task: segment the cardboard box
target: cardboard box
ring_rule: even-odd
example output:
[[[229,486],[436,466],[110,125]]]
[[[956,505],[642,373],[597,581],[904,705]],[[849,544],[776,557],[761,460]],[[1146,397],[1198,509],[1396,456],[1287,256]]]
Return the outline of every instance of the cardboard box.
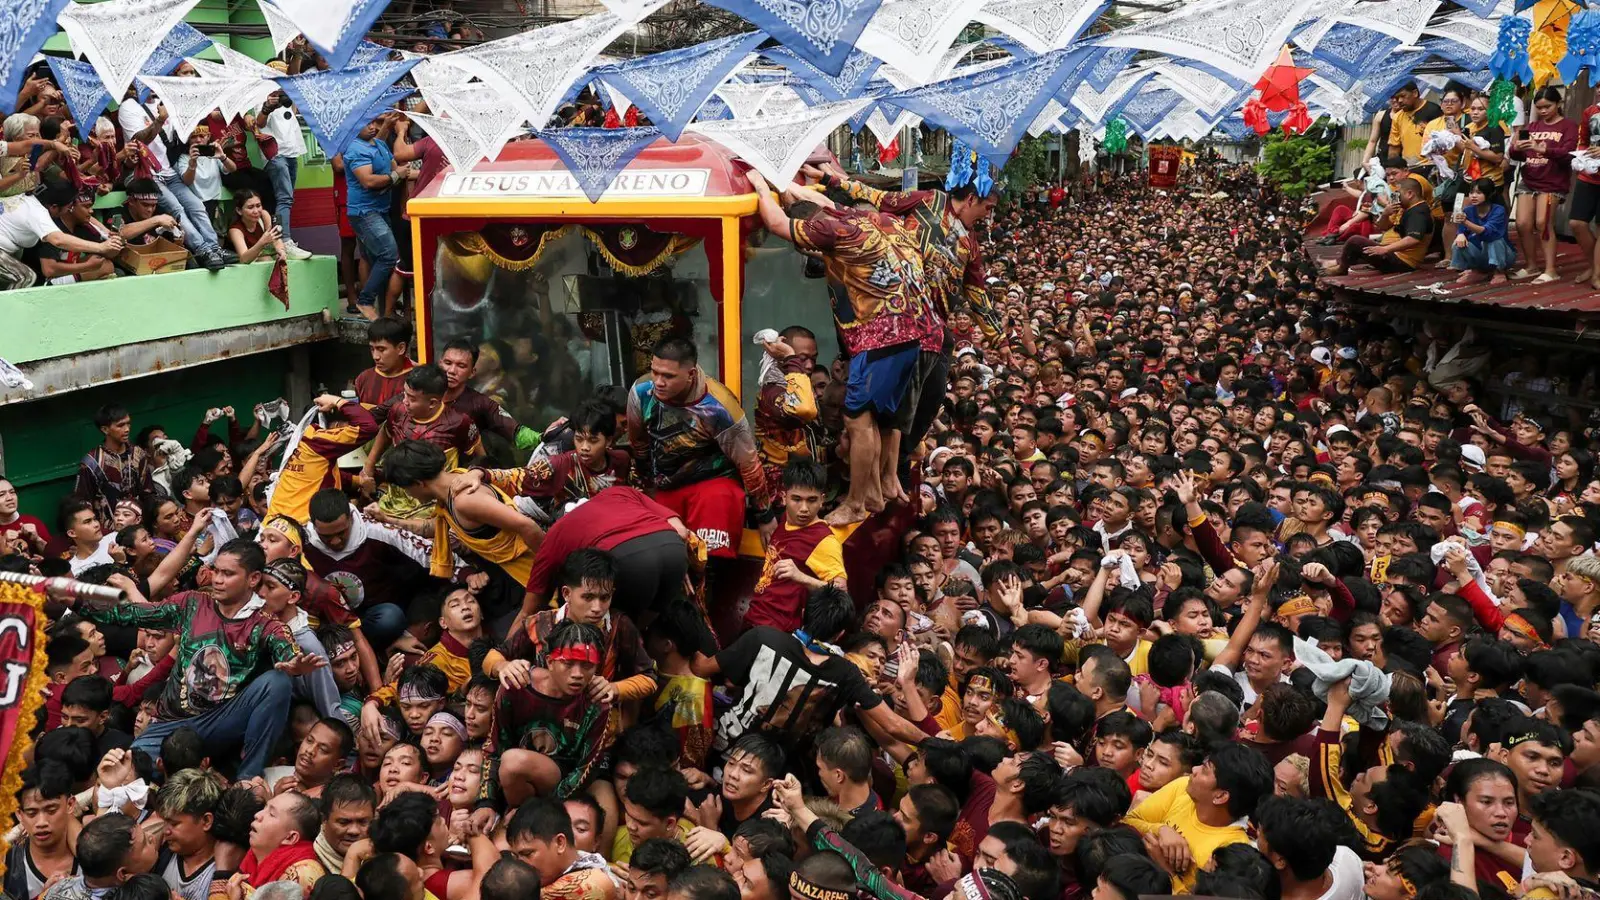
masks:
[[[129,271],[136,275],[159,274],[185,270],[190,254],[183,246],[164,238],[158,238],[147,244],[126,246],[119,257],[119,262]]]

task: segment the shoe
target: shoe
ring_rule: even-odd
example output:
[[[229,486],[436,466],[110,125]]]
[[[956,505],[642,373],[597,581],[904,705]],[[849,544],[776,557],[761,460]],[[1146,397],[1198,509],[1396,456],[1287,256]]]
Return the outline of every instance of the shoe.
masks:
[[[1336,237],[1328,234],[1317,241],[1318,245],[1323,246],[1331,246],[1337,243],[1338,241]]]
[[[285,254],[288,259],[303,260],[312,258],[313,254],[301,248],[292,239],[283,239]]]
[[[226,268],[228,264],[218,251],[210,251],[204,253],[198,254],[196,258],[206,269],[212,272],[216,272]]]
[[[230,250],[219,248],[216,252],[223,261],[225,265],[233,265],[239,263],[239,258],[237,254]]]

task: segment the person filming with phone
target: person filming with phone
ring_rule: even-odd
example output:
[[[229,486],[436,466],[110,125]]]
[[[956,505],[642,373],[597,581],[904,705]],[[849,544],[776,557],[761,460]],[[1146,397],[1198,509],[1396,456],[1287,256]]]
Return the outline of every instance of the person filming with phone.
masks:
[[[186,152],[180,159],[177,165],[182,180],[201,200],[209,219],[215,228],[217,210],[221,197],[223,173],[233,173],[236,167],[234,162],[213,143],[213,137],[208,126],[198,124],[190,135]]]

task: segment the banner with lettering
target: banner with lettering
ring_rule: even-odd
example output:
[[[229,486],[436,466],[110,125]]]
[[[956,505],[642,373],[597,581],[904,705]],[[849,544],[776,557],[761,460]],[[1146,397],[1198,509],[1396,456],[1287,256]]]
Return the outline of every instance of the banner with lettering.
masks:
[[[0,794],[0,822],[11,822],[18,805],[24,757],[31,745],[36,713],[43,701],[43,690],[46,683],[45,622],[43,611],[44,595],[17,584],[0,583],[0,661],[0,726]],[[4,875],[6,843],[0,836],[0,876]]]
[[[1176,187],[1182,156],[1181,148],[1171,145],[1157,145],[1149,147],[1149,182],[1151,187],[1169,189]]]

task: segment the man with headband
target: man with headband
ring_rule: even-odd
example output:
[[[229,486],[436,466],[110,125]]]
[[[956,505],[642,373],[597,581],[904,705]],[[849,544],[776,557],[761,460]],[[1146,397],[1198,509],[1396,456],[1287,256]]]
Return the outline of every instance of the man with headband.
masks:
[[[313,630],[307,613],[300,606],[305,587],[307,573],[302,565],[295,559],[279,559],[265,565],[258,591],[262,604],[261,611],[287,628],[300,649],[309,656],[326,661],[328,654]],[[295,678],[295,694],[310,699],[321,716],[335,718],[340,717],[340,693],[330,670],[324,665]]]
[[[483,614],[477,596],[468,588],[456,587],[448,590],[441,599],[423,598],[418,601],[419,605],[438,604],[437,622],[441,632],[439,641],[424,654],[418,662],[430,664],[443,672],[447,680],[447,693],[458,693],[472,677],[473,667],[468,658],[468,648],[485,636]],[[363,706],[361,717],[363,730],[375,737],[381,726],[379,708],[404,697],[397,692],[398,682],[392,682],[374,691]]]
[[[606,651],[603,634],[595,626],[568,620],[556,625],[546,646],[543,664],[532,670],[528,687],[501,688],[496,699],[495,725],[484,747],[484,769],[478,808],[473,820],[491,821],[490,813],[517,806],[536,795],[563,800],[584,789],[600,770],[613,739],[610,702],[592,700],[588,690]]]
[[[654,695],[657,687],[656,664],[646,650],[637,626],[629,616],[611,608],[617,581],[617,563],[610,553],[587,548],[568,554],[561,567],[560,607],[538,611],[508,636],[503,653],[491,650],[482,665],[484,673],[499,679],[502,685],[513,688],[528,686],[533,666],[543,654],[556,625],[569,619],[598,627],[602,632],[607,650],[589,690],[596,699],[613,704],[641,701]]]
[[[383,683],[376,655],[361,628],[361,620],[350,610],[344,593],[314,572],[305,569],[306,558],[303,553],[306,532],[299,523],[282,515],[270,515],[263,523],[256,536],[256,542],[262,546],[269,564],[279,560],[290,560],[300,564],[306,578],[297,606],[307,614],[309,627],[314,630],[330,624],[346,626],[352,632],[353,642],[351,649],[357,656],[359,677],[366,682],[366,690],[374,690]],[[331,653],[328,657],[331,663],[337,655]]]

